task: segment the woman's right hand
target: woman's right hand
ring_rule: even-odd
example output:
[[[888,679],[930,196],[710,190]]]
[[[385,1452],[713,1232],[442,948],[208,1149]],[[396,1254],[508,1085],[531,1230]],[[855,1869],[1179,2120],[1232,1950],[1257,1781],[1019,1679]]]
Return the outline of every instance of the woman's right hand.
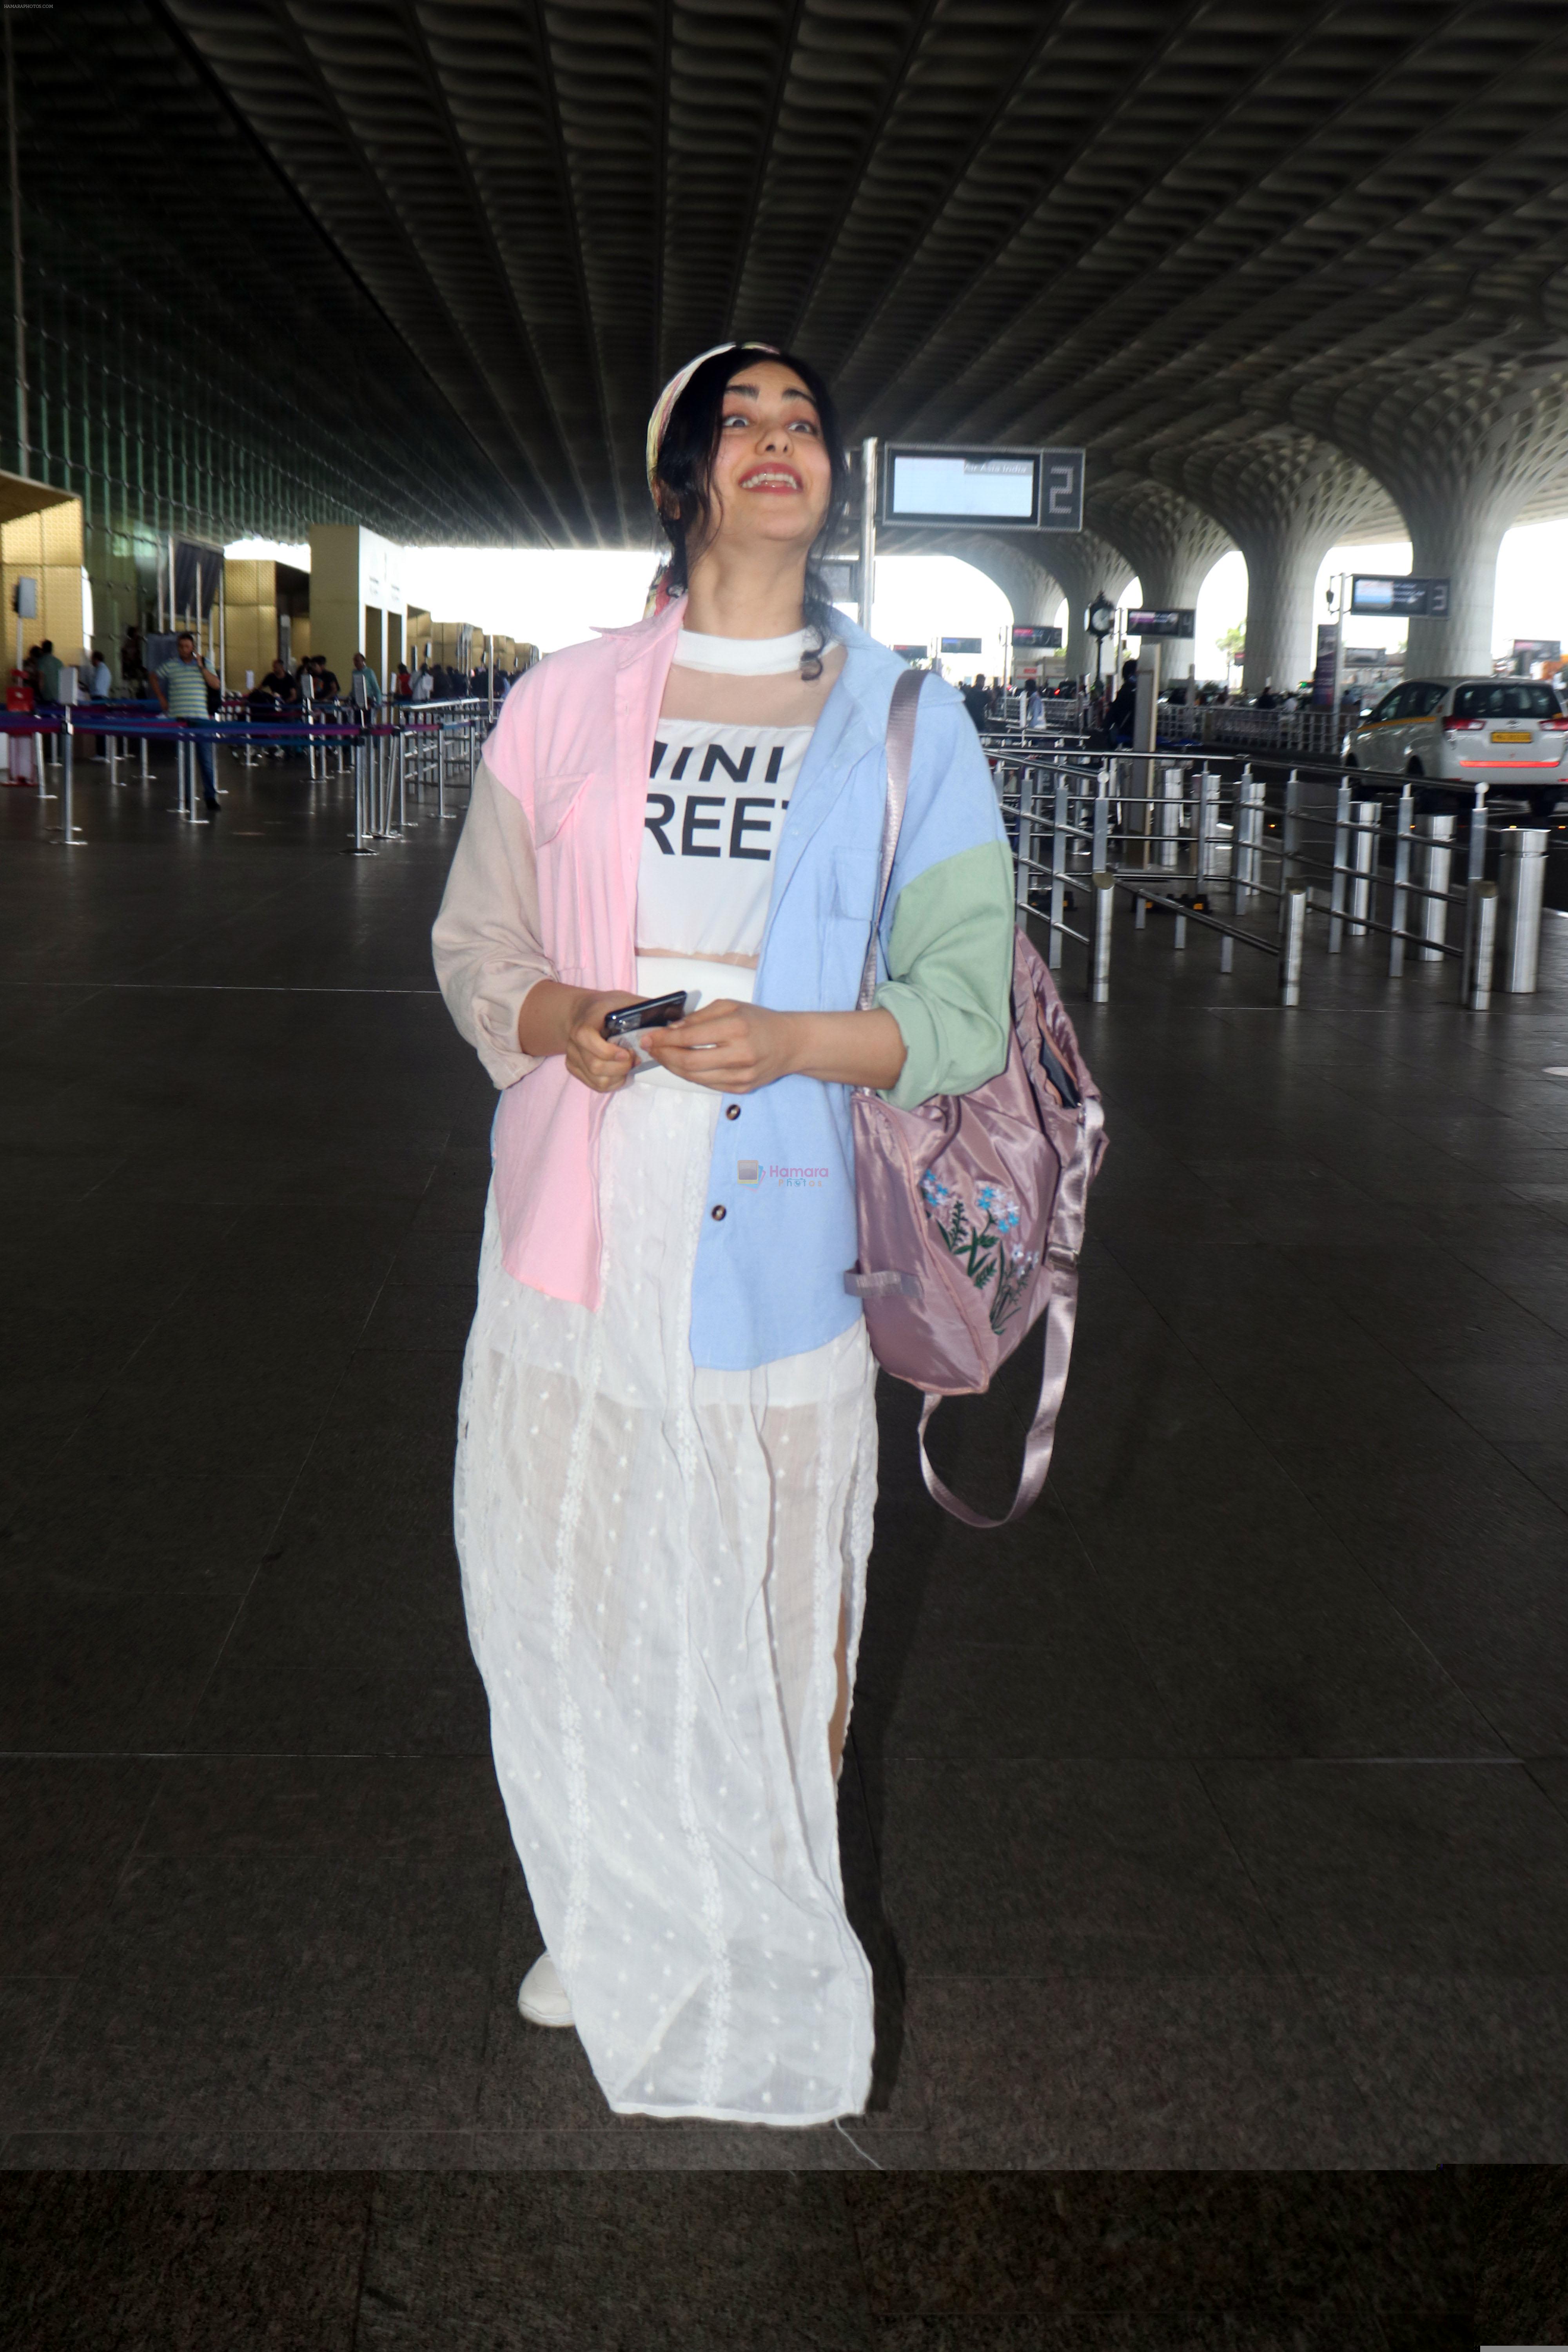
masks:
[[[608,1012],[641,1001],[634,992],[611,992],[581,995],[578,1005],[569,1013],[563,1053],[569,1073],[595,1092],[606,1093],[616,1090],[630,1077],[637,1061],[631,1049],[605,1039],[601,1032],[604,1020]]]
[[[608,1011],[644,1001],[629,992],[592,992],[549,979],[542,979],[530,988],[521,1004],[517,1024],[519,1050],[536,1060],[563,1054],[570,1074],[595,1092],[608,1093],[623,1085],[636,1066],[636,1057],[629,1049],[604,1039],[601,1027]]]

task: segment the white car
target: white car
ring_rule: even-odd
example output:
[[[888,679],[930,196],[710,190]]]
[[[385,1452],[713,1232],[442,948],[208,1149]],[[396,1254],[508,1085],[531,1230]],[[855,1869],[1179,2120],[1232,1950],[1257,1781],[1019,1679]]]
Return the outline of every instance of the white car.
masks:
[[[1568,786],[1568,719],[1552,686],[1542,681],[1495,677],[1409,680],[1390,690],[1344,739],[1342,756],[1346,768],[1383,772],[1395,778],[1430,779],[1462,787],[1484,782],[1491,794],[1526,800],[1535,817],[1551,815]]]

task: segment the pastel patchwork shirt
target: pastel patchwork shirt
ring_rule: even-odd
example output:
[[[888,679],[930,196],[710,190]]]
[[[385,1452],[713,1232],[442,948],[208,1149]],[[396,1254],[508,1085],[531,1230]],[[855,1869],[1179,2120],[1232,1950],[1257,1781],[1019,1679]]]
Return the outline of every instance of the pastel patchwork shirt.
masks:
[[[561,1055],[536,1061],[518,1047],[518,1013],[530,988],[544,977],[588,989],[636,992],[637,887],[658,721],[683,606],[679,599],[654,618],[548,656],[511,688],[489,741],[433,935],[436,971],[452,1015],[501,1091],[492,1137],[494,1193],[507,1271],[534,1289],[595,1308],[599,1297],[598,1143],[607,1101],[570,1076]],[[901,1106],[973,1088],[1002,1069],[1007,1051],[1014,914],[1010,861],[986,761],[957,693],[934,677],[921,691],[904,824],[879,940],[877,1000],[899,1023],[907,1059],[889,1098]],[[721,1098],[693,1281],[690,1346],[697,1366],[744,1370],[826,1343],[861,1314],[842,1281],[857,1253],[849,1088],[795,1075],[746,1096]],[[842,617],[845,660],[814,730],[777,837],[752,1001],[784,1010],[853,1010],[875,903],[886,786],[885,721],[900,660]]]

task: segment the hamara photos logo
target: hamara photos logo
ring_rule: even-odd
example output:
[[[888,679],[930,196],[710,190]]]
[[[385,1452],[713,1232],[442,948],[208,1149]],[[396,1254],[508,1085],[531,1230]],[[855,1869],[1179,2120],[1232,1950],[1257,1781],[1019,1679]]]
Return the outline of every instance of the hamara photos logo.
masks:
[[[830,1177],[827,1167],[805,1167],[771,1164],[765,1167],[756,1160],[739,1160],[736,1164],[737,1181],[742,1187],[755,1188],[765,1180],[794,1189],[817,1189],[826,1184]]]

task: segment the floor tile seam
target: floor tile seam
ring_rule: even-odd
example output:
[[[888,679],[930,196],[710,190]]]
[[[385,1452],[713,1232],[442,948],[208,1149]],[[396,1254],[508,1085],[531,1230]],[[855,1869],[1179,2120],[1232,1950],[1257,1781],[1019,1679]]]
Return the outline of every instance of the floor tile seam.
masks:
[[[1369,1113],[1403,1139],[1420,1147],[1422,1152],[1452,1163],[1455,1171],[1474,1181],[1482,1171],[1436,1143],[1387,1108],[1385,1099],[1376,1090],[1363,1094],[1346,1083],[1342,1073],[1331,1076],[1320,1067],[1308,1072],[1313,1083],[1364,1118]],[[1422,1076],[1428,1089],[1431,1084],[1429,1069],[1419,1064],[1407,1066]],[[1497,1114],[1483,1107],[1483,1117],[1495,1118]],[[1326,1160],[1334,1175],[1344,1173]],[[1345,1181],[1355,1183],[1354,1176],[1346,1176]]]
[[[1458,1769],[1526,1766],[1531,1760],[1548,1764],[1562,1760],[1562,1751],[1544,1751],[1529,1758],[1513,1749],[1499,1735],[1500,1751],[1378,1752],[1200,1748],[1173,1742],[1170,1748],[1023,1752],[998,1748],[962,1753],[937,1748],[880,1748],[867,1751],[869,1766],[884,1775],[889,1768],[939,1768],[952,1772],[1135,1768],[1166,1775],[1182,1767],[1278,1767]]]
[[[364,2193],[363,2224],[353,2304],[353,2314],[348,2352],[358,2352],[362,2340],[361,2322],[363,2315],[365,2292],[368,2282],[378,2200],[381,2194],[384,2173],[379,2167],[373,2175]]]
[[[1178,1727],[1152,1661],[1140,1640],[1136,1620],[1111,1588],[1093,1554],[1068,1500],[1058,1491],[1055,1498],[1078,1551],[1092,1580],[1101,1604],[1118,1628],[1142,1671],[1149,1692],[1158,1709],[1172,1749],[1179,1751],[1182,1745]]]
[[[286,983],[237,983],[124,981],[96,983],[98,992],[201,993],[237,993],[275,995],[382,996],[422,999],[441,997],[437,987],[383,987]]]
[[[1555,1809],[1568,1819],[1568,1780],[1564,1784],[1563,1793],[1560,1796],[1554,1794],[1533,1768],[1536,1764],[1543,1762],[1561,1762],[1565,1759],[1561,1757],[1548,1758],[1529,1758],[1521,1759],[1531,1780]]]
[[[366,1329],[389,1286],[396,1251],[391,1253],[361,1324],[358,1342],[348,1350],[336,1381],[324,1401],[309,1444],[304,1449],[264,1546],[210,1667],[184,1720],[186,1732],[198,1716],[281,1532],[294,1499],[320,1444],[335,1405],[349,1379]],[[435,1176],[435,1167],[426,1181],[426,1194]],[[443,1152],[450,1147],[450,1128]]]
[[[94,1199],[132,1163],[133,1154],[127,1152],[119,1159],[92,1184],[91,1184],[69,1204],[74,1208]]]
[[[189,1764],[195,1762],[232,1763],[296,1760],[312,1763],[351,1761],[413,1763],[449,1762],[454,1759],[444,1751],[426,1749],[402,1751],[382,1748],[342,1750],[287,1748],[237,1749],[175,1748],[156,1749],[5,1749],[0,1748],[0,1764],[15,1761],[55,1764],[72,1761]]]
[[[1209,1367],[1110,1243],[1104,1245],[1151,1312],[1173,1339],[1196,1370],[1245,1428],[1264,1456],[1351,1567],[1403,1624],[1407,1623],[1386,1592],[1377,1585],[1350,1541],[1304,1488],[1268,1437],[1258,1427],[1245,1405]],[[1139,1643],[1136,1628],[1107,1589],[1086,1533],[1080,1528],[1068,1499],[1059,1494],[1057,1497],[1082,1553],[1141,1663],[1165,1715],[1173,1743],[1180,1749],[1183,1744],[1154,1667]],[[1413,1628],[1406,1627],[1411,1638],[1430,1659],[1433,1667],[1464,1704],[1472,1706],[1504,1748],[1510,1746]]]
[[[280,899],[299,898],[301,880],[297,873],[279,881],[272,888],[260,888],[244,908],[216,916],[207,924],[198,924],[192,935],[172,943],[162,951],[132,968],[132,971],[154,970],[157,964],[181,953],[200,952],[237,923],[256,919]],[[323,861],[311,861],[315,870],[310,877],[321,883],[328,870]]]
[[[188,1259],[185,1278],[176,1286],[110,1380],[111,1387],[125,1378],[138,1357],[149,1347],[201,1279],[205,1269],[199,1257],[195,1263]],[[232,1214],[213,1237],[208,1247],[218,1252],[226,1249],[237,1229],[242,1224],[249,1203],[234,1203]]]
[[[7,2103],[18,2108],[23,2106],[80,1998],[82,1986],[94,1951],[107,1927],[107,1912],[83,1952],[81,1969],[66,1981],[68,1989],[50,2026],[34,2057],[7,2095]],[[12,2137],[26,2127],[18,2125],[12,2126]]]
[[[1273,1933],[1287,1963],[1281,1979],[1293,1984],[1300,2000],[1336,2055],[1342,2091],[1348,2089],[1363,2127],[1374,2129],[1377,2119],[1371,2097],[1355,2073],[1352,2054],[1332,2032],[1331,2021],[1324,2015],[1321,2001],[1306,1977],[1291,1937],[1267,1895],[1220,1807],[1209,1780],[1199,1768],[1198,1778],[1221,1835]]]
[[[93,1414],[101,1409],[115,1387],[126,1377],[138,1356],[151,1344],[200,1278],[200,1266],[194,1265],[134,1346],[68,1431],[62,1435],[56,1448],[37,1469],[36,1475],[47,1475],[72,1444]],[[245,1208],[237,1206],[216,1237],[216,1246],[222,1247],[244,1217]],[[29,1497],[34,1490],[18,1480],[25,1497]]]
[[[1497,1758],[1474,1761],[1521,1762],[1525,1760],[1513,1740],[1500,1727],[1479,1696],[1471,1692],[1447,1664],[1430,1641],[1415,1627],[1405,1607],[1380,1580],[1376,1559],[1364,1556],[1352,1529],[1339,1538],[1366,1580],[1425,1655],[1429,1657],[1447,1683],[1492,1735],[1504,1753]],[[1535,1483],[1489,1440],[1473,1432],[1489,1453],[1535,1487]],[[1548,1495],[1544,1497],[1563,1516],[1563,1507]],[[1297,1486],[1310,1507],[1316,1507]],[[1292,1472],[1284,1472],[1296,1484]]]
[[[1503,1749],[1512,1754],[1511,1745],[1484,1708],[1458,1678],[1383,1584],[1360,1551],[1350,1531],[1342,1529],[1310,1494],[1253,1418],[1247,1405],[1205,1361],[1152,1297],[1134,1273],[1116,1253],[1114,1244],[1107,1244],[1123,1273],[1217,1394],[1222,1397],[1311,1517],[1389,1612],[1445,1685],[1486,1727]],[[1499,1462],[1506,1464],[1509,1458],[1411,1367],[1400,1366],[1442,1406],[1462,1423]],[[1374,1334],[1368,1334],[1392,1363],[1400,1361]]]
[[[498,2004],[493,1995],[501,1960],[509,1888],[505,1870],[499,1870],[494,1934],[488,1973],[492,1989],[492,1998],[487,2004],[472,2094],[473,2121],[463,2129],[475,2132],[483,2128],[481,2110],[487,2084],[492,2043],[491,2024]],[[509,1858],[517,1868],[521,1869],[510,1843],[509,1831]],[[510,2019],[515,2017],[515,1993],[504,2012]]]

